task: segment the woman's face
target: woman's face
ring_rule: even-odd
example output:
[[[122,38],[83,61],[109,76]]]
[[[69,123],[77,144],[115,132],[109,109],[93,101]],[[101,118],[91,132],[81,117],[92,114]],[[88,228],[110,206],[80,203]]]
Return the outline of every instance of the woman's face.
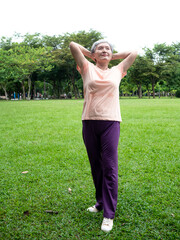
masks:
[[[112,57],[112,53],[111,48],[108,43],[101,43],[97,45],[94,54],[93,52],[94,56],[94,59],[95,57],[96,61],[108,61],[108,62],[110,61]]]

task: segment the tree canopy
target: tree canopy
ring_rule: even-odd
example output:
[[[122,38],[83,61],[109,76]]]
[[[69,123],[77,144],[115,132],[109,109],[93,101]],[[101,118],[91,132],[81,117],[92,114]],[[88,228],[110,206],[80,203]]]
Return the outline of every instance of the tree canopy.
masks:
[[[31,35],[27,33],[23,36],[17,34],[10,38],[2,37],[0,41],[0,95],[5,95],[6,99],[10,98],[14,92],[21,94],[23,98],[33,99],[40,95],[44,97],[59,98],[65,96],[78,98],[83,97],[83,85],[81,77],[76,68],[76,64],[69,50],[69,43],[73,41],[77,42],[86,48],[89,49],[95,41],[103,38],[103,34],[94,30],[88,32],[84,31],[80,31],[76,33],[66,33],[63,35],[54,36],[42,35],[38,33]],[[122,81],[120,89],[121,94],[128,94],[132,95],[137,93],[140,98],[142,97],[142,92],[150,97],[150,95],[155,96],[158,91],[162,94],[174,94],[176,90],[180,89],[180,43],[174,43],[170,46],[163,43],[154,45],[153,49],[144,48],[144,55],[138,56],[135,62],[129,70],[127,75]],[[110,62],[110,67],[118,63],[118,60]]]

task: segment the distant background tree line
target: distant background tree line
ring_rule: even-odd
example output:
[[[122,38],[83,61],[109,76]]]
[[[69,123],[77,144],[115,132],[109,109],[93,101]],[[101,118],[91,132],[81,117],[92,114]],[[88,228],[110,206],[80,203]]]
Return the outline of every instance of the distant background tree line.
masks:
[[[66,33],[63,35],[53,36],[43,35],[36,33],[32,35],[26,34],[22,36],[16,33],[12,38],[2,37],[0,41],[0,95],[8,99],[14,98],[14,93],[23,99],[48,98],[83,98],[83,84],[82,79],[76,68],[76,64],[69,50],[69,43],[73,41],[77,42],[89,49],[93,42],[103,38],[103,34],[94,30],[88,32],[82,31],[75,33]],[[144,48],[144,55],[139,55],[133,65],[129,70],[127,75],[120,84],[120,96],[132,96],[136,95],[140,98],[143,96],[153,97],[158,96],[180,96],[180,42],[171,45],[161,44],[155,44],[153,49]],[[120,61],[116,60],[110,63],[110,67],[117,64]]]

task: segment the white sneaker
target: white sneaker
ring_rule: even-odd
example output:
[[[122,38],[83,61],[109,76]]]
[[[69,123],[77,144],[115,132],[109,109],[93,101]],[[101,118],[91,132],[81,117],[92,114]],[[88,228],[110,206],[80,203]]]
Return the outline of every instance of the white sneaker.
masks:
[[[107,232],[111,231],[113,226],[113,219],[104,218],[101,226],[101,230]]]
[[[100,211],[94,206],[96,205],[93,206],[88,208],[87,211],[96,213]]]

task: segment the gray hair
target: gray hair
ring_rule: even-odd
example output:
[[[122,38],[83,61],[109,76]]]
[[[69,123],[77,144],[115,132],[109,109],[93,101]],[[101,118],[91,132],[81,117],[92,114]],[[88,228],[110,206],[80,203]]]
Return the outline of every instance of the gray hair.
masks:
[[[103,43],[108,43],[111,49],[111,50],[113,54],[113,48],[112,44],[111,44],[107,41],[103,39],[102,39],[100,40],[99,40],[93,43],[92,47],[91,48],[91,53],[94,53],[96,48],[98,44]]]

